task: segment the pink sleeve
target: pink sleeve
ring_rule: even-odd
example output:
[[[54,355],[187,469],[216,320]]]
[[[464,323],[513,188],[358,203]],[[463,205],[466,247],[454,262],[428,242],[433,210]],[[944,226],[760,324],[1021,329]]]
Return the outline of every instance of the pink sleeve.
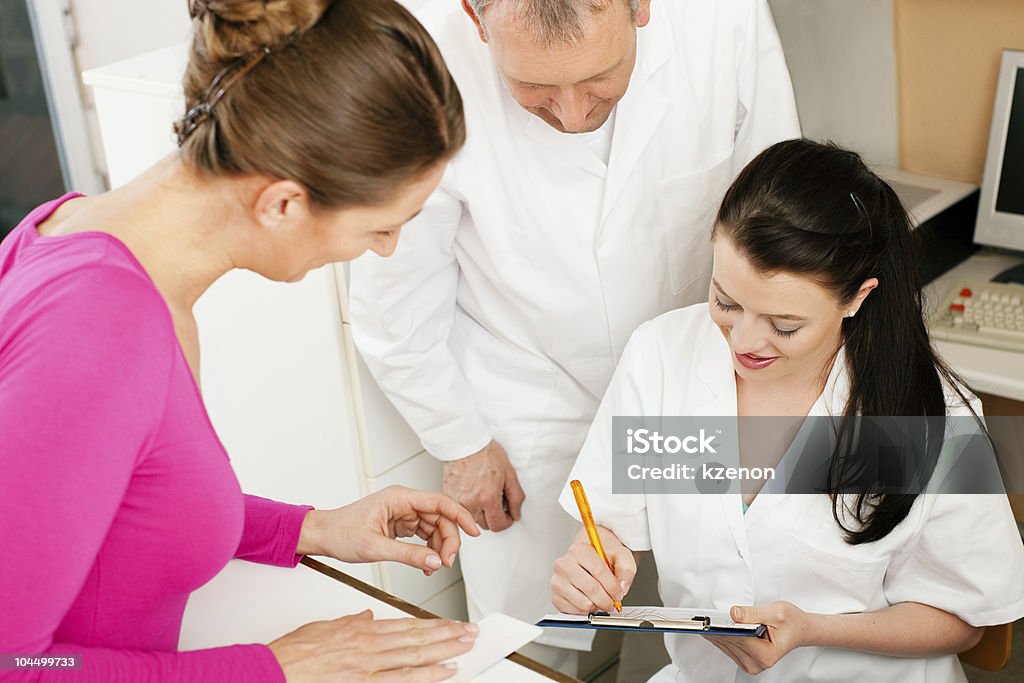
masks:
[[[245,521],[242,537],[235,557],[259,563],[283,567],[294,567],[302,559],[296,552],[303,520],[312,507],[286,504],[252,495],[245,495]]]
[[[84,667],[71,676],[84,683],[121,680],[218,682],[225,681],[284,681],[279,665],[265,646],[241,646],[186,653],[121,651],[84,648],[71,643],[54,643],[53,636],[85,582],[121,501],[136,463],[159,423],[168,389],[175,339],[164,303],[149,282],[126,270],[96,267],[73,271],[8,309],[0,335],[0,516],[0,654],[83,653]],[[1,671],[0,681],[67,680],[69,674],[38,671]]]

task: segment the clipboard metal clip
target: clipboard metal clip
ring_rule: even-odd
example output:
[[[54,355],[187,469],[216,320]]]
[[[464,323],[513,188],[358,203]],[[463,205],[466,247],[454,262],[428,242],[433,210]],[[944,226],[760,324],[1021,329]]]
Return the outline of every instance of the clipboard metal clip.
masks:
[[[696,615],[688,619],[659,619],[619,617],[602,611],[596,611],[589,615],[589,623],[593,625],[622,626],[645,629],[664,629],[698,631],[706,631],[711,629],[711,618],[707,616]]]
[[[689,620],[675,620],[670,622],[672,628],[677,629],[698,630],[705,631],[710,630],[710,625],[711,621],[709,617],[699,616],[695,616]],[[653,629],[665,626],[667,622],[656,622],[649,620],[642,620],[639,624],[639,628]]]

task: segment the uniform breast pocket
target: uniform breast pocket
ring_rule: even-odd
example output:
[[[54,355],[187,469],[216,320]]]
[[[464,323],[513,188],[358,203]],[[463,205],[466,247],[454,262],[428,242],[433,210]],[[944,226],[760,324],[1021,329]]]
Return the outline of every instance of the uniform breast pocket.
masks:
[[[793,603],[805,611],[828,614],[855,613],[879,607],[888,558],[866,554],[869,548],[862,546],[846,546],[850,552],[844,554],[841,549],[827,550],[804,538],[790,533],[786,547],[779,550],[786,553],[782,569],[780,598]]]
[[[658,193],[659,213],[662,228],[663,246],[668,255],[668,266],[673,294],[678,295],[685,289],[706,285],[711,266],[711,255],[710,234],[722,199],[731,181],[731,167],[732,159],[731,154],[706,169],[669,179],[660,184]]]

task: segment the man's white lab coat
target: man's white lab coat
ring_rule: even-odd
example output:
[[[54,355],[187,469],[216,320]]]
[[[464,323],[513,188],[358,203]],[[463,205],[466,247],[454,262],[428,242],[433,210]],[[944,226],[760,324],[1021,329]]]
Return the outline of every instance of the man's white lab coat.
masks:
[[[650,24],[638,30],[638,58],[627,93],[618,104],[608,167],[579,136],[560,133],[520,107],[507,92],[488,50],[456,0],[433,0],[420,15],[440,47],[464,98],[469,138],[420,216],[404,227],[395,255],[386,260],[369,253],[352,264],[353,327],[356,341],[376,379],[433,455],[443,460],[461,459],[483,448],[493,437],[506,449],[527,495],[522,520],[504,532],[467,540],[461,555],[472,617],[499,610],[530,621],[550,610],[549,582],[553,560],[565,551],[577,527],[556,505],[559,492],[629,335],[640,323],[663,312],[706,299],[711,262],[710,231],[722,196],[737,172],[768,144],[800,135],[790,80],[766,0],[665,0],[652,2]]]

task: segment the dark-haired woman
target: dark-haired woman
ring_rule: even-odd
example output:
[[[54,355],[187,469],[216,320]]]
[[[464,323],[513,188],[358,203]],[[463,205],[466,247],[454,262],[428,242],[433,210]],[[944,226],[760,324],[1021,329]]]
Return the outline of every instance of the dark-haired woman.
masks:
[[[190,592],[207,582],[233,557],[292,567],[305,552],[351,561],[401,560],[428,573],[453,563],[461,530],[478,533],[468,512],[444,496],[391,488],[338,510],[318,511],[243,495],[198,393],[199,346],[192,306],[205,289],[232,268],[246,268],[278,281],[296,281],[314,267],[356,257],[368,249],[385,256],[393,252],[401,225],[418,212],[465,138],[460,97],[434,43],[408,12],[392,0],[196,0],[190,3],[196,34],[185,78],[187,113],[177,126],[181,150],[122,188],[92,198],[69,194],[34,210],[0,247],[0,654],[80,656],[80,669],[69,674],[42,669],[0,672],[1,681],[73,680],[99,682],[438,681],[453,675],[445,660],[470,650],[477,627],[445,620],[373,620],[369,613],[308,625],[273,642],[177,653],[181,617]],[[426,547],[403,544],[394,538],[416,534],[428,542]]]
[[[668,313],[640,327],[630,341],[571,476],[584,482],[614,572],[597,557],[583,533],[555,565],[552,587],[555,605],[569,614],[608,609],[627,592],[635,571],[634,552],[652,550],[659,569],[661,597],[667,607],[700,607],[730,612],[735,622],[768,624],[767,637],[702,638],[680,634],[665,638],[673,662],[652,681],[735,681],[757,673],[764,681],[898,681],[906,683],[966,681],[955,654],[975,644],[983,626],[1012,621],[1024,615],[1024,549],[1005,496],[942,494],[860,496],[870,485],[817,494],[744,493],[712,495],[612,494],[612,416],[772,416],[774,428],[744,435],[754,420],[739,424],[739,465],[786,465],[787,451],[805,416],[938,416],[951,430],[957,418],[976,423],[980,404],[933,353],[923,320],[912,231],[897,195],[851,152],[798,139],[770,147],[746,167],[726,195],[713,232],[714,264],[708,303]],[[830,482],[856,482],[856,439],[837,440]],[[572,494],[563,494],[562,506],[575,515]]]

